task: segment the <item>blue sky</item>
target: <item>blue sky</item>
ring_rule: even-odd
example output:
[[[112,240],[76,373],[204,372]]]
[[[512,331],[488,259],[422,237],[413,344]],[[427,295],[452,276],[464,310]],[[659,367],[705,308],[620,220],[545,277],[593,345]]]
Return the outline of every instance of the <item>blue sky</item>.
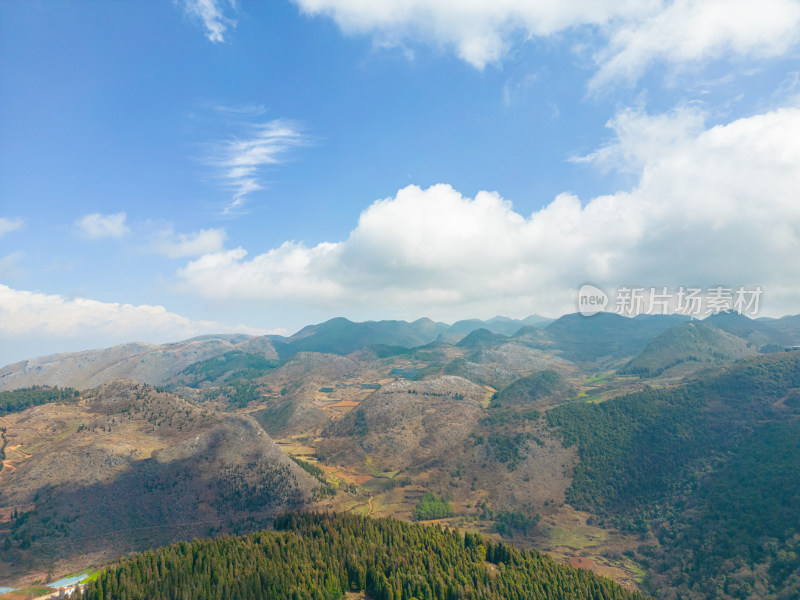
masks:
[[[577,287],[589,281],[608,290],[621,286],[762,286],[762,315],[800,313],[800,131],[799,84],[800,1],[617,1],[548,3],[531,1],[309,0],[250,2],[219,0],[141,2],[0,2],[0,362],[137,340],[163,342],[214,331],[283,332],[339,315],[358,320],[548,315],[573,312]]]

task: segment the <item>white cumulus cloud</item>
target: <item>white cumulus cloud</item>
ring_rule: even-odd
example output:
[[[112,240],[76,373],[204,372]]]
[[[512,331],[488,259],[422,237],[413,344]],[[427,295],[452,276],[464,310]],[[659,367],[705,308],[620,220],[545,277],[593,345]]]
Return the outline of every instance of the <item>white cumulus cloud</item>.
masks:
[[[105,238],[120,238],[131,232],[126,224],[127,214],[124,212],[114,214],[104,215],[100,213],[96,213],[88,214],[75,221],[78,232],[82,237],[95,240]]]
[[[580,0],[565,0],[558,2],[533,2],[526,0],[384,0],[377,2],[370,0],[294,0],[305,14],[330,16],[346,33],[369,33],[375,35],[382,44],[395,44],[407,39],[429,41],[455,51],[460,58],[480,69],[491,63],[500,61],[513,42],[536,36],[548,36],[574,26],[607,24],[611,19],[647,14],[660,4],[654,0],[600,0],[588,3]]]
[[[438,318],[498,314],[560,313],[574,310],[574,294],[580,284],[662,286],[731,284],[764,286],[764,306],[774,311],[795,310],[800,280],[800,108],[789,107],[708,128],[701,114],[690,108],[655,116],[625,110],[609,123],[616,135],[615,142],[582,160],[611,168],[634,167],[639,180],[633,189],[582,201],[566,192],[532,215],[522,215],[496,192],[480,192],[472,199],[444,184],[422,189],[412,185],[366,208],[347,240],[310,246],[290,241],[268,252],[251,257],[241,248],[205,254],[178,271],[184,289],[215,299],[256,299],[277,303],[289,302],[356,315],[432,316]]]
[[[610,81],[620,79],[634,80],[639,78],[651,62],[658,61],[679,65],[696,64],[706,60],[733,56],[759,58],[769,58],[783,55],[800,41],[800,3],[795,0],[763,0],[756,2],[745,0],[676,0],[646,19],[630,21],[612,29],[608,45],[597,53],[598,70],[590,85],[596,88]]]
[[[636,79],[655,60],[678,65],[731,55],[753,58],[765,58],[783,54],[798,42],[800,31],[800,3],[796,0],[765,0],[761,2],[742,0],[617,0],[547,2],[524,0],[294,0],[304,14],[331,17],[345,33],[372,35],[382,47],[422,41],[453,51],[463,60],[480,69],[491,63],[499,63],[512,47],[534,37],[543,38],[571,30],[578,32],[595,51],[598,71],[591,84],[594,88],[618,78]]]

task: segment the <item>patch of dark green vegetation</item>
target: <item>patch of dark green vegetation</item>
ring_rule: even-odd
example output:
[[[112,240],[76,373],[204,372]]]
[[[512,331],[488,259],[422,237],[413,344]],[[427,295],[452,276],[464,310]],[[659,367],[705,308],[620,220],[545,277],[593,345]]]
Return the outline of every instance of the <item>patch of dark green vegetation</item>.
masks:
[[[267,372],[281,366],[282,362],[278,360],[268,359],[261,354],[247,353],[239,350],[235,350],[219,356],[195,363],[187,367],[179,374],[187,380],[189,386],[197,387],[206,382],[224,382],[236,379],[252,379],[262,376]]]
[[[630,363],[616,372],[621,375],[633,375],[643,379],[658,377],[666,371],[679,365],[688,362],[711,362],[710,358],[704,359],[691,355],[676,358],[669,362],[663,364],[657,368],[644,366],[637,366]],[[718,355],[717,358],[724,360],[731,357]]]
[[[418,599],[423,600],[538,600],[568,598],[595,600],[642,600],[646,597],[587,571],[570,568],[534,551],[519,550],[474,534],[386,519],[371,519],[354,515],[332,514],[289,514],[275,520],[274,531],[264,531],[240,537],[229,536],[181,543],[122,559],[118,565],[102,572],[95,581],[88,583],[82,597],[87,600],[111,598],[166,600],[183,597],[205,600],[215,598],[238,600],[267,597],[273,600],[332,600],[343,598],[346,592],[364,592],[374,600]]]
[[[410,354],[414,350],[401,346],[392,346],[384,344],[374,344],[376,345],[367,346],[365,349],[372,352],[377,359],[382,359]]]
[[[80,395],[79,391],[71,388],[63,388],[44,386],[32,386],[34,387],[22,388],[11,391],[6,391],[0,392],[0,416],[15,412],[20,412],[34,406],[58,402],[76,402]]]
[[[293,461],[305,471],[317,479],[322,485],[313,490],[313,499],[318,500],[327,497],[332,497],[337,494],[338,490],[336,486],[331,484],[326,478],[323,470],[317,466],[295,457],[290,457]]]
[[[414,509],[413,514],[413,518],[418,521],[425,520],[439,519],[452,516],[454,513],[453,509],[449,501],[449,497],[440,498],[431,492],[426,491]]]
[[[366,436],[370,433],[370,425],[365,410],[360,407],[356,407],[343,417],[328,424],[322,432],[322,437],[353,437],[362,438]]]
[[[327,483],[323,470],[317,466],[292,456],[291,459],[297,464],[305,471],[320,481],[320,482]]]
[[[8,553],[14,548],[21,550],[25,550],[29,549],[35,539],[35,535],[31,530],[29,520],[37,515],[37,511],[29,511],[20,513],[16,508],[10,516],[10,523],[11,529],[5,533],[2,546],[3,550]]]
[[[369,431],[368,423],[363,409],[359,408],[355,411],[355,416],[353,422],[352,431],[354,435],[361,437],[365,436]]]
[[[784,401],[785,406],[796,411],[800,408],[800,389],[796,389],[789,392]]]
[[[522,424],[527,421],[535,421],[541,418],[541,412],[535,409],[527,409],[517,410],[509,409],[499,406],[490,406],[488,412],[488,416],[481,420],[481,424],[488,427],[492,427],[509,424]]]
[[[288,466],[276,466],[262,462],[243,465],[233,465],[225,467],[220,471],[218,482],[218,496],[214,501],[221,509],[240,511],[257,512],[280,506],[300,507],[304,502],[303,494],[299,489],[294,475]]]
[[[205,401],[209,401],[226,400],[232,407],[239,408],[244,408],[251,402],[261,400],[262,396],[259,385],[249,380],[237,380],[232,381],[228,384],[206,391],[203,397]]]
[[[657,534],[663,549],[645,558],[652,566],[651,589],[679,589],[683,598],[793,598],[800,587],[793,556],[800,534],[800,413],[792,400],[800,386],[800,354],[782,353],[743,360],[713,375],[707,374],[674,389],[649,389],[598,404],[572,403],[547,412],[548,423],[560,431],[566,445],[577,445],[580,459],[566,498],[574,507],[600,515],[600,519],[624,528]]]
[[[716,597],[743,599],[757,597],[764,600],[800,597],[800,435],[800,426],[795,423],[770,423],[758,428],[722,467],[707,477],[689,503],[688,519],[664,523],[658,534],[666,551],[659,554],[654,564],[653,588],[668,580],[681,582],[679,592],[688,594],[694,587],[711,596],[717,588],[723,592]]]
[[[511,434],[493,433],[488,436],[488,445],[489,451],[494,458],[507,466],[508,470],[512,471],[516,469],[520,461],[524,460],[526,454],[524,450],[528,440],[532,439],[532,435],[525,433],[517,433]]]
[[[574,391],[563,379],[558,373],[552,370],[543,370],[522,378],[518,379],[499,392],[492,400],[491,406],[499,407],[524,406],[540,400],[549,398],[560,399],[573,395]]]
[[[510,435],[508,430],[502,427],[506,425],[525,425],[526,422],[538,420],[541,416],[541,412],[532,406],[536,402],[544,400],[557,401],[572,395],[574,391],[557,372],[550,370],[537,372],[525,377],[518,379],[499,392],[493,395],[488,409],[488,415],[480,422],[484,426],[496,429],[500,427],[503,435]]]
[[[500,511],[494,515],[495,524],[493,530],[506,537],[511,537],[516,531],[526,536],[535,529],[540,519],[539,514],[529,515],[524,513],[512,511]]]
[[[479,517],[481,521],[494,521],[493,531],[499,533],[505,537],[513,537],[514,533],[520,533],[527,536],[534,531],[540,520],[540,515],[537,513],[532,514],[528,512],[501,510],[503,511],[495,511],[489,507],[487,502],[483,501],[477,505],[481,510]]]
[[[2,472],[4,465],[4,461],[6,457],[5,453],[5,449],[7,445],[8,441],[6,435],[6,428],[2,427],[0,430],[0,472]]]
[[[270,405],[263,409],[253,414],[253,416],[267,433],[272,436],[278,435],[286,428],[295,409],[294,403],[284,401],[279,403]]]

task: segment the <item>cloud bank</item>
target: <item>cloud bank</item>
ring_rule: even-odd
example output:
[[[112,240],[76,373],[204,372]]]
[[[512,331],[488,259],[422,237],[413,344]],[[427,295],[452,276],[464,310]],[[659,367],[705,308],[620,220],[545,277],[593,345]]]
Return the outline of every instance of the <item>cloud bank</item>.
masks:
[[[60,352],[137,341],[160,343],[179,340],[210,333],[239,333],[263,335],[266,331],[241,325],[231,326],[216,322],[194,320],[168,311],[163,306],[139,305],[101,302],[85,298],[67,298],[63,296],[19,290],[0,284],[0,336],[4,341],[0,354],[0,365],[33,355],[26,348],[36,348],[35,353],[40,354],[44,351]]]
[[[293,0],[304,14],[332,18],[345,33],[371,35],[381,45],[401,45],[407,42],[421,41],[453,51],[458,57],[481,70],[489,63],[499,63],[514,46],[534,37],[544,38],[572,30],[589,29],[583,37],[589,42],[597,32],[600,46],[596,50],[597,73],[591,84],[595,88],[609,81],[621,78],[636,79],[649,64],[657,61],[676,65],[724,56],[760,58],[780,55],[800,40],[800,4],[795,0],[767,0],[755,3],[744,0],[617,0],[542,2],[526,0],[479,0],[463,1],[441,0]]]
[[[662,9],[644,19],[631,21],[610,29],[608,45],[597,53],[596,59],[599,69],[590,83],[590,88],[597,88],[612,81],[622,79],[630,81],[638,79],[651,63],[658,61],[676,65],[697,64],[702,61],[727,57],[773,58],[783,55],[800,41],[800,3],[794,0],[763,0],[756,3],[745,0],[679,0],[665,5]]]
[[[583,201],[566,192],[528,217],[517,212],[511,203],[495,192],[481,192],[469,199],[444,183],[424,189],[411,185],[365,209],[347,240],[310,246],[292,241],[250,258],[244,248],[214,251],[189,262],[178,274],[184,290],[218,300],[251,299],[324,308],[333,312],[447,318],[503,313],[520,316],[534,312],[556,314],[575,311],[574,293],[587,280],[603,286],[756,285],[764,287],[764,307],[776,312],[795,310],[800,285],[786,283],[800,281],[800,109],[789,107],[707,128],[703,114],[688,107],[660,117],[624,110],[608,124],[615,134],[613,143],[580,160],[613,170],[624,166],[637,172],[639,182],[630,190]]]

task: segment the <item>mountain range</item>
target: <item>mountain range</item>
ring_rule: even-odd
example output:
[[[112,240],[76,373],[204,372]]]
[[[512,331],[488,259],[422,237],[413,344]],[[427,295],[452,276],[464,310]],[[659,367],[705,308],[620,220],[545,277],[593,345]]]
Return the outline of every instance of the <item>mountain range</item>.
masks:
[[[426,515],[448,526],[543,552],[659,598],[789,598],[799,593],[800,491],[795,479],[800,447],[800,316],[755,320],[725,312],[700,321],[674,316],[623,317],[601,312],[591,317],[468,320],[449,325],[428,320],[355,323],[342,318],[307,327],[292,336],[207,336],[160,346],[135,342],[107,349],[29,359],[0,369],[0,494],[1,586],[108,564],[120,555],[195,537],[254,531],[270,525],[284,511],[322,510],[412,521]]]

